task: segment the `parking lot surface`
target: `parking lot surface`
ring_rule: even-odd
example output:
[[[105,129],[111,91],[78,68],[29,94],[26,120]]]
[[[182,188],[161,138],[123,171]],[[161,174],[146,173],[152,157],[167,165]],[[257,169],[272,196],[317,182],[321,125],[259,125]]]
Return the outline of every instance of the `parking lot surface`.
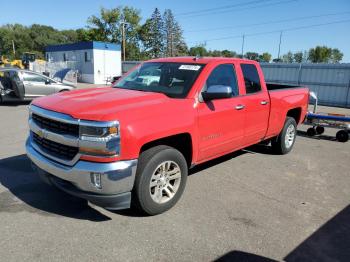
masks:
[[[27,104],[7,104],[0,107],[0,261],[191,261],[260,261],[264,259],[294,261],[350,261],[350,143],[341,143],[334,140],[335,130],[328,130],[320,137],[309,138],[305,136],[306,127],[301,126],[293,152],[285,156],[273,155],[266,146],[257,146],[231,154],[195,168],[191,172],[184,195],[178,204],[168,212],[154,217],[142,217],[132,210],[110,212],[88,204],[84,201],[68,195],[41,182],[33,171],[25,154],[24,145],[27,134]],[[336,108],[335,111],[350,114],[349,110]],[[321,106],[319,110],[333,110]]]

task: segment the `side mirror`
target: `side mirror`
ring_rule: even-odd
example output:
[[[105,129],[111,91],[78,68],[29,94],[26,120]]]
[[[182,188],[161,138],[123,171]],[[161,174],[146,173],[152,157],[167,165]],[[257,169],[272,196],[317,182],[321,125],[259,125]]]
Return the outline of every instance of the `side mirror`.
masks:
[[[232,89],[230,86],[218,85],[212,85],[214,86],[209,86],[206,91],[202,92],[202,97],[204,101],[208,101],[216,99],[221,99],[228,98],[232,97]]]
[[[48,78],[47,80],[46,78],[45,83],[47,85],[51,84],[51,82]]]

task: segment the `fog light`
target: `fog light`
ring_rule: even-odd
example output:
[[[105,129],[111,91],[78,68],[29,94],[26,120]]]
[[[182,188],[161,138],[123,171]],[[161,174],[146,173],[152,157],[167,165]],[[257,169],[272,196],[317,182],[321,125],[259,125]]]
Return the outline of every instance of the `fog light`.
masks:
[[[96,188],[101,189],[102,187],[101,175],[103,174],[99,173],[92,173],[90,174],[91,178],[91,182]]]

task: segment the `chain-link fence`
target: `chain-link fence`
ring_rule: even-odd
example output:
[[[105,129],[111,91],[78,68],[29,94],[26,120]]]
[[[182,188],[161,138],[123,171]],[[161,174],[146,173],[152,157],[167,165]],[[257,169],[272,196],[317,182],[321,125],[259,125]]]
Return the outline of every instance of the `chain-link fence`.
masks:
[[[54,78],[56,77],[61,79],[59,80],[63,82],[67,81],[76,85],[79,77],[78,63],[73,61],[59,62],[48,62],[36,61],[30,64],[30,70],[40,73],[44,74],[49,77]]]

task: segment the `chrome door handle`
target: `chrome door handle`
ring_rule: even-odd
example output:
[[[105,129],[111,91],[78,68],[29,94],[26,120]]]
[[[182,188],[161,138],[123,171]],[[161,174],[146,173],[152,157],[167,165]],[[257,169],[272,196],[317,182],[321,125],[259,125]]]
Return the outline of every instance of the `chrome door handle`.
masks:
[[[243,105],[238,105],[234,108],[237,110],[241,110],[245,108],[245,106]]]
[[[263,105],[267,105],[268,103],[268,101],[264,100],[260,102],[262,106]]]

